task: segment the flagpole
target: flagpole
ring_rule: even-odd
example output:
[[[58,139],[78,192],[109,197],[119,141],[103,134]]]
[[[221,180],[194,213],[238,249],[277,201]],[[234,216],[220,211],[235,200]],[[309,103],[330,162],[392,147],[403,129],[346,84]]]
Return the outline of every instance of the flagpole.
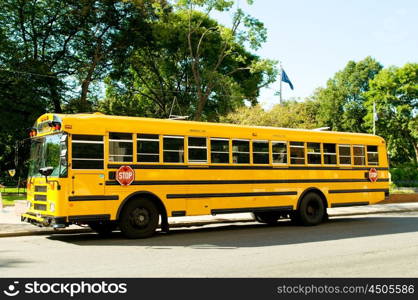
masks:
[[[280,83],[280,105],[282,102],[282,87],[283,71],[282,65],[280,62],[280,81],[279,79]]]
[[[373,135],[377,134],[376,133],[376,123],[375,125],[376,121],[376,104],[374,100],[373,105]]]

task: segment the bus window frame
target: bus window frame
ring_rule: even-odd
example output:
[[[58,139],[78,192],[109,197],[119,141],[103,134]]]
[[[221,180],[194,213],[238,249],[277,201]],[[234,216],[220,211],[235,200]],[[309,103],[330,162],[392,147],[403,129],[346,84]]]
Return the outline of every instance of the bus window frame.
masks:
[[[251,140],[250,146],[251,145],[250,149],[251,155],[250,160],[251,164],[258,166],[266,166],[271,165],[270,145],[270,141],[268,140],[259,140],[253,139],[255,140]],[[260,142],[267,143],[267,147],[268,151],[266,152],[254,152],[253,143],[255,142]],[[267,154],[268,156],[268,162],[266,163],[254,163],[254,153],[259,154]]]
[[[306,141],[298,141],[292,140],[288,142],[289,148],[289,165],[294,166],[303,166],[307,165]],[[292,147],[297,148],[303,148],[304,150],[304,158],[303,156],[304,163],[296,163],[292,164],[292,160],[291,151],[290,151]],[[299,143],[303,143],[303,146],[298,146],[296,145],[292,146],[291,144],[292,142]],[[302,159],[300,158],[295,158],[297,159]],[[292,157],[294,158],[296,157]]]
[[[209,155],[208,141],[208,137],[204,136],[187,136],[187,162],[188,164],[199,165],[207,165],[209,164],[209,160],[208,153]],[[206,161],[190,161],[189,154],[190,147],[193,147],[190,149],[206,149]],[[206,143],[206,147],[194,146],[189,146],[189,138],[198,138],[205,139]]]
[[[352,144],[337,144],[338,154],[338,165],[341,166],[347,167],[348,166],[352,166],[353,164],[353,149]],[[340,151],[340,146],[342,146],[350,149],[350,154],[348,157],[347,155],[341,156],[345,158],[350,157],[350,164],[342,164],[340,161],[340,156],[341,158]]]
[[[162,148],[161,142],[162,144],[162,138],[161,140],[162,135],[161,134],[149,133],[142,132],[140,133],[136,133],[135,135],[135,139],[136,143],[134,143],[135,149],[135,163],[139,164],[150,165],[155,165],[162,164]],[[159,148],[158,146],[159,151],[158,154],[159,158],[158,162],[142,162],[138,161],[138,149],[137,145],[138,141],[143,140],[145,139],[140,138],[138,137],[141,135],[154,135],[158,136],[158,139],[151,139],[149,140],[156,141],[158,140],[159,144]],[[154,154],[152,155],[157,155],[155,154]]]
[[[163,164],[174,165],[186,165],[188,160],[187,153],[188,152],[184,150],[188,147],[187,142],[188,141],[187,136],[183,135],[161,135],[162,137],[162,153],[163,157],[162,158],[162,162]],[[183,151],[171,150],[164,150],[164,137],[171,138],[183,139]],[[183,162],[165,162],[164,159],[164,152],[167,152],[183,152]]]
[[[277,165],[281,166],[285,165],[289,165],[289,143],[288,141],[284,141],[272,140],[271,142],[270,140],[271,148],[271,164],[277,166]],[[273,151],[273,143],[278,143],[285,144],[286,148],[286,162],[284,163],[275,163],[273,157],[274,152]]]
[[[230,141],[231,145],[230,149],[231,155],[231,163],[234,165],[251,165],[252,163],[251,144],[251,139],[233,138],[231,138]],[[236,151],[234,152],[233,149],[233,141],[241,141],[248,142],[249,151],[248,152]],[[248,154],[248,163],[234,163],[233,158],[234,153],[240,153],[244,153]]]

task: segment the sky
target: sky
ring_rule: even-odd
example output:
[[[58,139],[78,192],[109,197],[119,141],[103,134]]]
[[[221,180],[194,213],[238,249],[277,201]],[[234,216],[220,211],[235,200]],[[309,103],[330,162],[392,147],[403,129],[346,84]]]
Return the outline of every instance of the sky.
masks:
[[[247,13],[263,22],[267,30],[267,41],[256,53],[262,57],[280,61],[283,67],[294,86],[293,92],[287,84],[283,83],[283,99],[294,98],[305,98],[311,95],[316,88],[325,86],[327,80],[344,67],[351,60],[358,61],[368,56],[372,56],[385,67],[393,65],[401,66],[408,62],[418,62],[418,1],[414,0],[281,0],[255,0],[251,6],[244,0],[236,0],[238,6]],[[259,100],[263,107],[268,108],[279,102],[279,96],[274,95],[279,88],[279,83],[275,82],[270,88],[262,90]],[[230,25],[231,12],[211,15],[223,24]]]

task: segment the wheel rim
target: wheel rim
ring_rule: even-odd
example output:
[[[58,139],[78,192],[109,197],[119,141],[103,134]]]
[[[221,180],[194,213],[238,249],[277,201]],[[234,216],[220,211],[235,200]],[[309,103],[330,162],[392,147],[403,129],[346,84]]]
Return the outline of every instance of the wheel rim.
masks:
[[[307,216],[312,219],[316,219],[319,216],[320,212],[320,208],[319,204],[315,201],[309,201],[308,205],[307,203],[306,212]]]
[[[147,227],[150,221],[150,213],[147,209],[143,208],[137,207],[130,213],[129,218],[131,225],[137,228],[142,228]]]

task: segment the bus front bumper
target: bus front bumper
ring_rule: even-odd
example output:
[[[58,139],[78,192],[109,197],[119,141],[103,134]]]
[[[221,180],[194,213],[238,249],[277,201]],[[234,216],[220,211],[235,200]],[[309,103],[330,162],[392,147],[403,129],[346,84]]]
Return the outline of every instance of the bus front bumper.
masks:
[[[30,223],[37,226],[42,227],[64,228],[68,226],[67,222],[65,217],[57,217],[45,215],[37,214],[28,212],[21,215],[21,221],[24,222]]]

